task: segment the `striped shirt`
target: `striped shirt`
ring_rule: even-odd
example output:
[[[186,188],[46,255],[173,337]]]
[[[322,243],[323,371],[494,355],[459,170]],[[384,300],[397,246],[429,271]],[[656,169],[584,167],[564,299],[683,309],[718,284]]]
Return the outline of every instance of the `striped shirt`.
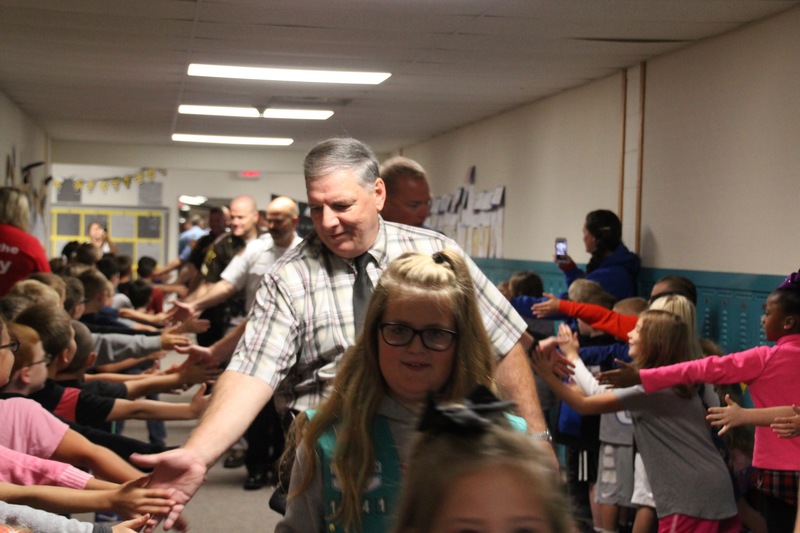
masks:
[[[355,340],[352,295],[356,271],[352,260],[340,258],[328,250],[313,232],[298,246],[285,254],[265,276],[261,283],[243,336],[227,369],[261,378],[275,391],[276,407],[280,413],[288,409],[304,410],[316,406],[322,399],[336,363]],[[381,220],[376,241],[368,251],[374,260],[368,264],[367,271],[374,286],[390,262],[405,252],[414,251],[431,254],[445,249],[455,250],[465,256],[474,282],[483,321],[498,357],[508,353],[525,331],[526,324],[510,304],[454,241],[434,231],[395,224]]]

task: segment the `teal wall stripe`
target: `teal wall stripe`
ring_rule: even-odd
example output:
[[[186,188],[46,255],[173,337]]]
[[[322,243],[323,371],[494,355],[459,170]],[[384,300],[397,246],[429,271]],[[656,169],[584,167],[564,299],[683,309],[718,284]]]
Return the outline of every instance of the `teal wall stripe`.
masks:
[[[639,278],[639,295],[648,296],[655,282],[666,275],[682,275],[694,281],[698,291],[697,315],[699,332],[702,336],[716,341],[726,353],[740,350],[766,343],[760,322],[764,300],[783,280],[784,276],[701,271],[692,270],[643,268]],[[542,278],[546,291],[559,294],[567,290],[563,275],[553,262],[495,259],[474,259],[479,268],[495,283],[506,280],[516,271],[530,270],[539,274]]]

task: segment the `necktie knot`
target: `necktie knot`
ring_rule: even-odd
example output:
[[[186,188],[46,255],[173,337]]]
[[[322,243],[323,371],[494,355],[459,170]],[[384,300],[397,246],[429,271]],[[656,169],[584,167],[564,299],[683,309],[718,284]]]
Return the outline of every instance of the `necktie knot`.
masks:
[[[366,273],[366,268],[369,263],[372,259],[369,253],[365,252],[365,253],[359,256],[354,259],[354,265],[356,269],[357,276],[361,274],[362,272]]]

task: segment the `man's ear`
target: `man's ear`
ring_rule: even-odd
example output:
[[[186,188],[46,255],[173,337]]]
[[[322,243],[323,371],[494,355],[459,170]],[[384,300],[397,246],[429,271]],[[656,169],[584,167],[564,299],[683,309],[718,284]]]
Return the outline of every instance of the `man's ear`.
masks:
[[[95,364],[98,356],[97,352],[91,352],[87,358],[84,365],[84,368],[89,369],[87,368],[92,368]]]
[[[376,207],[379,212],[382,211],[386,198],[386,191],[385,182],[381,178],[377,178],[374,184],[374,190]]]

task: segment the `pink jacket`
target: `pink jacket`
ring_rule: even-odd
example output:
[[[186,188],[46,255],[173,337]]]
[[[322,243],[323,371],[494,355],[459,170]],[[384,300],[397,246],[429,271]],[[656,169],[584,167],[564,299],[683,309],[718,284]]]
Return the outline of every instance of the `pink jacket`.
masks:
[[[65,463],[35,457],[0,446],[0,481],[21,485],[51,485],[79,489],[83,489],[93,476]]]
[[[712,356],[697,360],[658,368],[641,370],[640,375],[643,386],[648,393],[680,384],[699,383],[728,384],[742,382],[747,383],[755,408],[800,405],[800,334],[781,337],[773,347],[761,346],[744,351],[719,357]],[[762,469],[800,471],[800,438],[781,439],[768,427],[756,427],[753,465]]]

